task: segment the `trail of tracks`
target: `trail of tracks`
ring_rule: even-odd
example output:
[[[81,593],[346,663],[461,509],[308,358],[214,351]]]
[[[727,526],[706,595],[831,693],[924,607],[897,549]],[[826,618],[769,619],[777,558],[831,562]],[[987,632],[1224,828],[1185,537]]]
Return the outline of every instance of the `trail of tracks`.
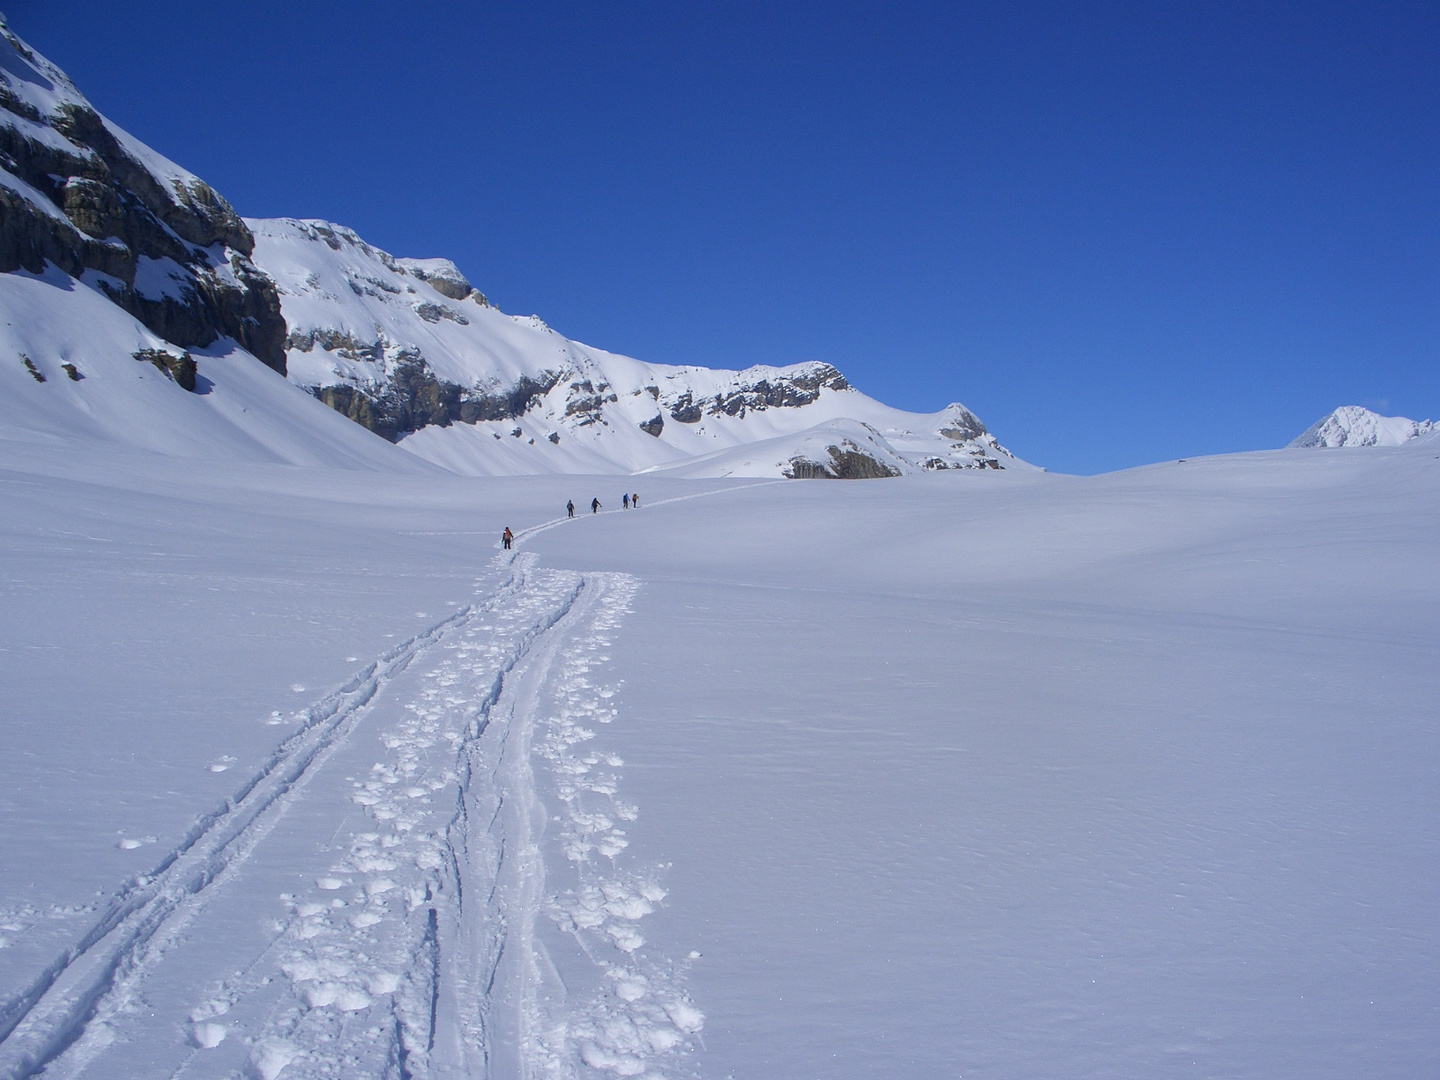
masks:
[[[618,871],[614,858],[627,843],[618,824],[636,812],[617,798],[616,759],[584,754],[586,716],[608,723],[612,691],[585,677],[627,609],[635,584],[625,576],[540,570],[531,555],[505,553],[491,594],[373,660],[341,687],[305,709],[303,724],[228,801],[202,816],[152,873],[123,887],[85,934],[0,1009],[0,1078],[151,1075],[299,1080],[348,1076],[445,1077],[624,1075],[684,1048],[700,1020],[671,977],[638,957],[635,925],[665,894],[651,879]],[[595,991],[577,997],[556,968],[557,934],[581,946],[569,982]],[[553,837],[542,787],[560,803]],[[558,854],[564,880],[546,883],[547,867]],[[257,911],[278,908],[281,916],[256,929]]]
[[[53,961],[22,993],[0,1005],[0,1076],[29,1077],[77,1041],[111,994],[140,977],[163,957],[166,943],[227,880],[227,872],[247,858],[334,745],[346,737],[375,696],[420,653],[475,613],[469,606],[376,658],[339,688],[307,708],[302,729],[285,741],[255,775],[224,803],[201,817],[152,872],[124,886],[86,934]],[[491,600],[498,603],[516,584],[510,577]]]

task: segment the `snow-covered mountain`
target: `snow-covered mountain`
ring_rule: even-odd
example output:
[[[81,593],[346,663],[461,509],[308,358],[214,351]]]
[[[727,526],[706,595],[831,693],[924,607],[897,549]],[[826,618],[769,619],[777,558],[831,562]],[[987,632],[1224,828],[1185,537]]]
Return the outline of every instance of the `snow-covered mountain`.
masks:
[[[396,259],[338,225],[290,220],[245,221],[206,183],[103,118],[61,70],[30,48],[0,20],[0,307],[8,316],[0,330],[0,380],[9,386],[0,415],[7,425],[54,434],[70,430],[166,452],[286,460],[387,461],[413,469],[417,457],[464,474],[621,473],[677,468],[701,476],[875,477],[921,470],[1023,466],[960,404],[926,416],[892,409],[852,389],[840,371],[824,363],[727,371],[648,364],[569,341],[535,317],[512,317],[493,308],[448,259]],[[257,361],[277,376],[268,382],[247,369]],[[362,428],[402,445],[403,454],[362,432]],[[332,410],[359,424],[341,432]]]
[[[399,259],[367,243],[351,230],[325,221],[247,220],[256,239],[255,262],[277,282],[289,333],[286,343],[289,378],[331,406],[415,454],[465,474],[628,472],[678,467],[690,475],[885,477],[922,469],[1001,468],[1017,463],[972,412],[956,403],[935,414],[911,414],[884,405],[853,389],[837,369],[821,362],[733,371],[651,364],[571,341],[535,318],[499,312],[448,259]]]
[[[1417,421],[1402,417],[1386,417],[1360,406],[1342,406],[1314,424],[1288,445],[1292,448],[1327,448],[1381,446],[1397,446],[1420,437],[1430,435],[1436,430],[1432,420]]]

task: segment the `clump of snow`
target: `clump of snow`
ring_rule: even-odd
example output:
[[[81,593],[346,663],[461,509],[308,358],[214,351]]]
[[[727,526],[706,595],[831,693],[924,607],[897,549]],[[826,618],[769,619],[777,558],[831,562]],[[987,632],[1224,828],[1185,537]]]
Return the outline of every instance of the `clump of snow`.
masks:
[[[1387,417],[1360,406],[1343,406],[1317,422],[1288,445],[1292,448],[1331,448],[1376,446],[1393,447],[1433,433],[1436,427],[1432,420],[1417,421],[1402,417]]]

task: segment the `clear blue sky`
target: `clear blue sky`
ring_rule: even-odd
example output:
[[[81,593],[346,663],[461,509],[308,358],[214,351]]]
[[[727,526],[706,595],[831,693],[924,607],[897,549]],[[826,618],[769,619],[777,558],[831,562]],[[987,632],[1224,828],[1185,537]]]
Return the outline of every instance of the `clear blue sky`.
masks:
[[[1095,472],[1183,456],[1279,446],[1341,403],[1419,418],[1440,417],[1440,9],[1436,3],[1042,3],[368,2],[9,2],[11,27],[69,73],[103,113],[213,183],[244,215],[327,217],[397,255],[450,257],[506,311],[539,314],[566,336],[651,361],[733,367],[820,359],[836,363],[859,388],[898,407],[929,411],[963,400],[1020,456],[1060,471]]]

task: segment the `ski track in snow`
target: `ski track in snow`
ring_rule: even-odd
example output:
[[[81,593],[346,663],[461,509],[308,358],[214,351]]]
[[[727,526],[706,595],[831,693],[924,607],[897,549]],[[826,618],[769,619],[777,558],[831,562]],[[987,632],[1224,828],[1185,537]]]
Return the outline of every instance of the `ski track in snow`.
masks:
[[[794,481],[779,479],[766,479],[758,482],[738,485],[645,502],[643,507],[638,506],[631,510],[602,507],[599,513],[582,512],[587,507],[577,507],[577,515],[573,518],[566,516],[554,518],[532,527],[514,533],[514,540],[517,545],[524,540],[558,527],[589,518],[619,513],[643,512],[643,508],[652,508],[746,490],[751,488],[790,483]]]
[[[85,934],[0,1009],[0,1077],[108,1075],[107,1050],[123,1040],[147,981],[163,973],[167,955],[192,937],[204,943],[204,912],[266,854],[263,843],[290,808],[371,715],[389,722],[377,731],[387,755],[364,774],[346,778],[355,811],[344,816],[309,889],[280,896],[287,910],[262,952],[241,970],[213,982],[176,1026],[188,1036],[173,1049],[171,1076],[208,1074],[204,1057],[227,1041],[246,1045],[245,1072],[258,1080],[340,1077],[679,1076],[704,1020],[682,988],[686,965],[646,955],[637,923],[664,900],[658,870],[624,866],[625,825],[639,812],[619,797],[619,758],[585,749],[595,732],[584,724],[611,722],[614,689],[590,681],[637,585],[629,576],[539,570],[532,554],[497,558],[505,576],[493,593],[380,656],[301,714],[304,723],[230,799],[198,820],[155,870],[121,888]],[[573,1001],[542,940],[547,921],[577,944],[599,989]],[[537,791],[542,786],[555,795],[555,837],[544,836],[552,814]],[[546,883],[547,849],[569,871]]]

